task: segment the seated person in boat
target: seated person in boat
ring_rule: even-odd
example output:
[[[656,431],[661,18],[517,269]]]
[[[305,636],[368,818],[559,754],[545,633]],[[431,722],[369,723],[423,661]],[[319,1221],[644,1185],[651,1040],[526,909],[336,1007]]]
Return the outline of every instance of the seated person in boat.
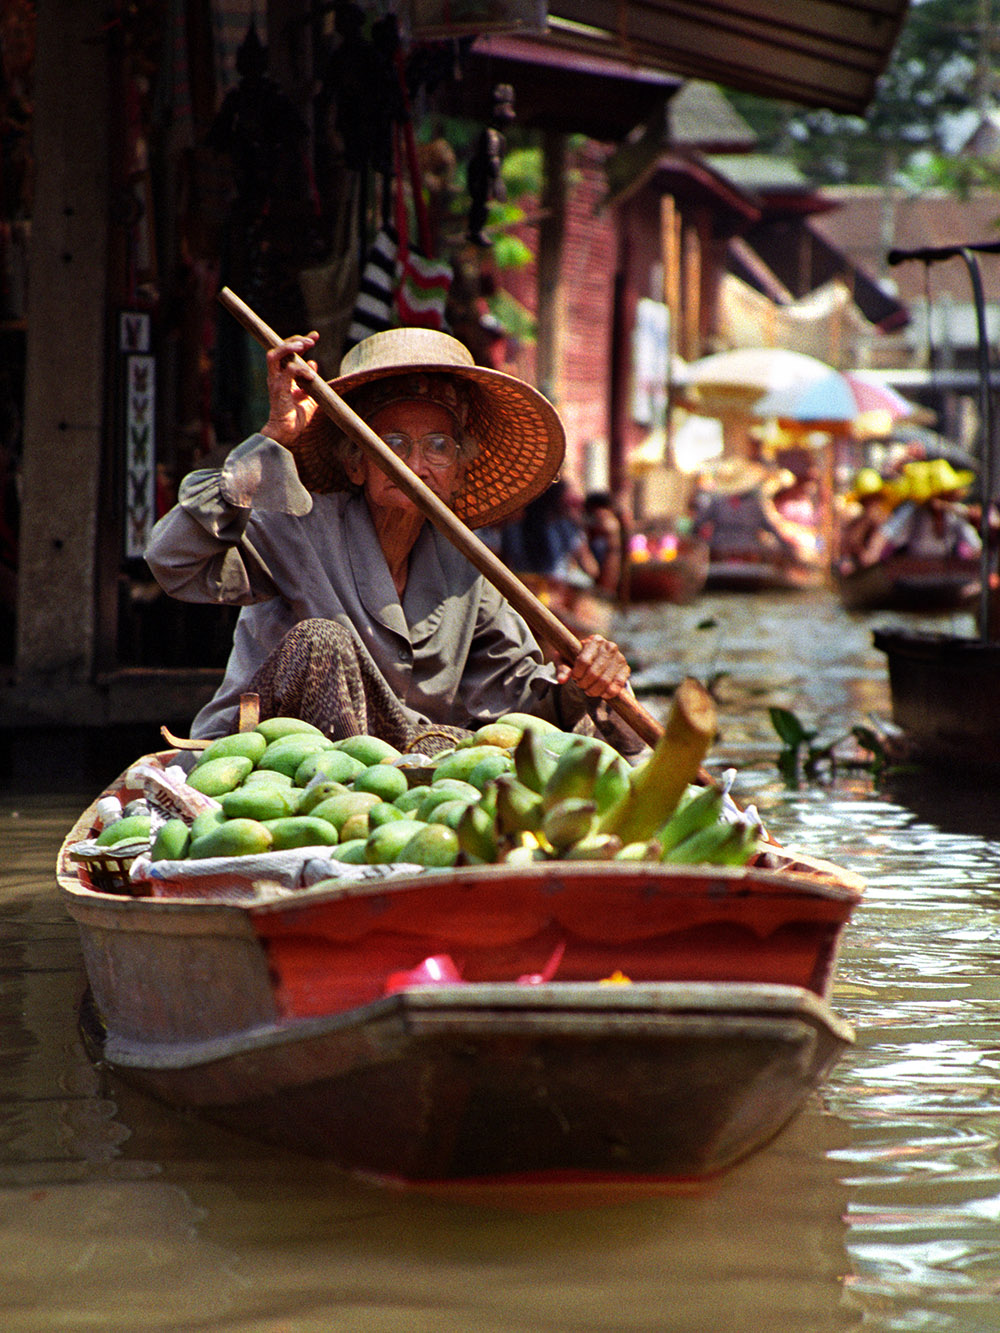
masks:
[[[882,476],[874,469],[869,467],[859,470],[850,491],[844,496],[850,515],[841,528],[839,571],[845,575],[875,564],[879,558],[883,547],[882,527],[892,510]]]
[[[803,540],[804,528],[784,518],[774,505],[774,495],[794,482],[794,476],[786,470],[769,468],[757,460],[733,457],[720,460],[702,482],[692,501],[692,516],[696,534],[709,543],[712,561],[811,561],[817,558],[814,536],[811,544]]]
[[[598,634],[587,637],[575,662],[547,663],[526,622],[377,464],[316,405],[293,377],[292,355],[308,358],[318,339],[315,333],[289,338],[267,354],[269,418],[260,431],[232,450],[221,467],[193,471],[181,484],[178,503],[154,528],[146,559],[164,591],[183,600],[242,606],[223,682],[191,726],[193,736],[212,737],[236,730],[240,694],[257,692],[263,716],[298,715],[336,738],[355,733],[376,734],[400,748],[436,750],[506,712],[523,711],[545,717],[565,729],[598,729],[627,754],[642,749],[642,741],[610,712],[607,704],[628,688],[629,668],[618,646]],[[331,385],[469,528],[499,522],[545,490],[562,462],[565,443],[559,416],[541,393],[512,376],[477,365],[459,340],[428,329],[395,329],[367,338],[348,353]]]
[[[976,561],[982,550],[980,535],[969,519],[962,498],[971,479],[971,473],[957,473],[943,460],[935,460],[935,464],[912,464],[904,472],[909,482],[911,497],[900,503],[882,525],[875,558],[882,559],[898,554],[929,560]]]

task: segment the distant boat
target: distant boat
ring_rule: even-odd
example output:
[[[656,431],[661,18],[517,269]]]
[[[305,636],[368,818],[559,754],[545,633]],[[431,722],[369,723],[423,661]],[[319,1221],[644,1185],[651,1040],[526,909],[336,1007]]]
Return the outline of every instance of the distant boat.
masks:
[[[837,574],[836,581],[840,599],[846,609],[856,611],[883,610],[917,611],[925,613],[943,612],[972,607],[980,590],[980,558],[966,559],[916,556],[897,554],[872,564]]]

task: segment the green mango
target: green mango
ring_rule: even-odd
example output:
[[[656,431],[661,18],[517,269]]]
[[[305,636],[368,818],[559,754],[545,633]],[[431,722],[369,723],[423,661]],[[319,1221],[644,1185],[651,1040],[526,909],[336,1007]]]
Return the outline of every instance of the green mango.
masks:
[[[263,755],[267,745],[267,739],[257,731],[247,731],[220,737],[212,741],[201,754],[196,763],[196,767],[217,758],[240,756],[248,758],[255,765]]]
[[[502,751],[498,753],[486,756],[473,766],[468,776],[468,782],[482,792],[488,783],[503,774],[513,771],[513,760],[509,753]]]
[[[434,769],[432,780],[434,784],[443,779],[458,779],[468,782],[472,771],[479,762],[490,756],[500,756],[506,758],[506,752],[498,747],[485,745],[475,745],[460,749],[456,749],[441,759]]]
[[[417,831],[402,848],[398,859],[403,862],[410,862],[428,867],[448,867],[456,864],[461,850],[457,835],[453,829],[441,824],[425,824]]]
[[[306,787],[317,775],[327,780],[349,785],[366,767],[361,761],[330,746],[307,755],[295,771],[293,780],[297,786]]]
[[[378,763],[364,769],[353,781],[353,789],[359,792],[364,791],[376,793],[383,801],[392,802],[404,794],[409,788],[406,776],[400,769],[389,764]]]
[[[417,832],[426,827],[417,820],[405,819],[381,825],[370,832],[365,849],[365,859],[370,864],[386,864],[402,860],[400,853],[404,847]]]
[[[327,798],[314,807],[310,813],[314,816],[328,820],[339,832],[347,819],[356,814],[366,814],[372,806],[380,803],[380,798],[374,793],[348,791]]]
[[[372,806],[367,814],[368,824],[370,830],[380,826],[385,823],[395,822],[407,818],[406,813],[390,802],[383,801],[379,804]]]
[[[294,785],[291,775],[273,770],[263,770],[255,768],[244,780],[242,786],[245,787],[262,783],[274,786],[281,786],[290,788]]]
[[[340,842],[335,846],[331,847],[328,853],[328,859],[348,864],[366,864],[365,851],[367,838],[358,838]]]
[[[196,839],[192,838],[189,850],[189,859],[197,859],[259,854],[269,850],[272,844],[272,833],[261,822],[244,818],[225,821]]]
[[[219,808],[201,812],[193,820],[190,829],[192,842],[201,837],[224,822],[226,817],[220,806]]]
[[[123,842],[139,841],[144,838],[149,840],[151,832],[151,818],[147,815],[131,815],[118,820],[104,828],[95,840],[98,846],[111,847]]]
[[[187,785],[205,795],[218,797],[232,790],[241,784],[254,767],[252,760],[245,756],[234,755],[217,758],[196,766],[186,778]]]
[[[170,818],[162,825],[155,836],[149,857],[153,861],[182,859],[186,857],[191,840],[191,831],[185,820],[178,818]]]
[[[244,785],[219,797],[223,811],[227,818],[249,818],[263,822],[292,815],[297,812],[298,794],[294,788],[260,782],[248,786]]]
[[[286,774],[294,779],[302,762],[312,754],[330,749],[330,742],[324,737],[305,734],[282,737],[270,743],[256,766],[258,771],[276,771]]]
[[[440,824],[456,830],[461,819],[471,803],[467,800],[460,797],[441,802],[432,807],[426,817],[426,822],[430,824]]]
[[[398,759],[402,753],[389,743],[376,736],[362,735],[343,738],[334,743],[334,748],[346,753],[359,760],[367,767],[380,763],[383,759]]]
[[[558,732],[560,728],[548,720],[529,714],[521,712],[510,712],[496,719],[497,723],[517,729],[523,732],[527,730],[533,730],[544,733]]]
[[[265,828],[272,834],[272,850],[283,850],[301,847],[334,845],[338,839],[337,830],[326,820],[310,815],[294,815],[289,817],[270,819],[263,822]]]
[[[255,729],[270,743],[281,737],[292,734],[312,734],[320,736],[324,734],[319,728],[301,719],[289,717],[272,717],[261,721]]]
[[[318,783],[301,791],[295,813],[302,814],[311,814],[315,807],[334,795],[346,793],[351,789],[340,781],[325,780]]]

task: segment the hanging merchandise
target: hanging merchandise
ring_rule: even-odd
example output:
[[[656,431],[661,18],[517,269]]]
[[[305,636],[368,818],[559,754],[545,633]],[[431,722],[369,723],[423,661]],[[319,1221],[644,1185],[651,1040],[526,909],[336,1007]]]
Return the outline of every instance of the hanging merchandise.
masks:
[[[389,226],[382,226],[367,253],[362,272],[352,320],[349,326],[344,345],[345,352],[371,334],[390,328],[394,324],[398,240],[395,230]]]
[[[484,232],[490,200],[506,201],[506,189],[502,175],[502,163],[507,141],[502,130],[515,119],[513,86],[499,83],[493,90],[493,104],[489,125],[484,128],[467,168],[467,183],[471,201],[468,222],[468,240],[481,248],[489,248],[491,242]]]
[[[398,256],[397,307],[400,325],[441,329],[445,328],[445,311],[449,292],[453,279],[453,272],[450,262],[433,258],[433,248],[423,191],[423,187],[411,121],[407,120],[403,127],[397,127],[396,156]],[[401,158],[400,139],[405,141],[413,206],[417,221],[421,250],[410,247]]]

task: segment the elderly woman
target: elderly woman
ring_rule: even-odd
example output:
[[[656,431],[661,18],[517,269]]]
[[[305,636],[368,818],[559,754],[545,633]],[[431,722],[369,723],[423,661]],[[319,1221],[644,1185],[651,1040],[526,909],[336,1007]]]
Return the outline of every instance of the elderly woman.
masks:
[[[618,647],[600,636],[587,638],[575,663],[547,664],[526,623],[375,462],[341,434],[293,377],[293,353],[307,360],[318,338],[315,333],[288,339],[267,354],[270,416],[261,431],[231,451],[221,468],[194,472],[182,482],[178,504],[155,527],[146,558],[161,587],[182,600],[241,605],[225,679],[191,726],[194,736],[212,737],[235,729],[240,694],[257,692],[263,715],[295,715],[312,722],[333,737],[370,732],[401,748],[432,750],[509,711],[531,712],[566,728],[601,729],[626,753],[642,747],[634,733],[610,717],[606,704],[627,688],[629,669]],[[471,527],[500,522],[544,490],[562,463],[565,439],[557,413],[541,394],[514,377],[476,365],[466,348],[448,335],[420,328],[376,333],[350,351],[331,385],[414,472]]]

